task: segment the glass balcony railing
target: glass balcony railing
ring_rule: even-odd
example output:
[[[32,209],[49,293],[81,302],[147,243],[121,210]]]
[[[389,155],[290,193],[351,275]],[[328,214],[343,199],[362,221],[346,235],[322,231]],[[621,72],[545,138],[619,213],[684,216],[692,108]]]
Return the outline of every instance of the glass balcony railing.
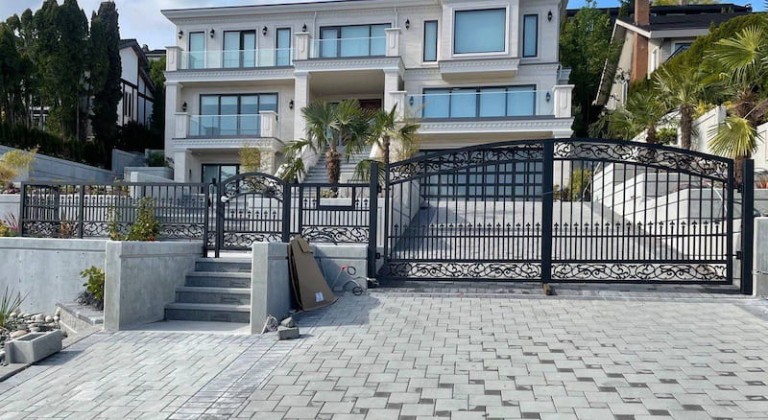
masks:
[[[541,115],[554,115],[554,109],[551,92],[526,89],[499,87],[501,88],[463,89],[438,89],[423,94],[407,95],[406,100],[409,116],[413,118],[428,119],[455,119],[527,117]]]
[[[228,50],[189,52],[181,52],[179,63],[182,70],[205,69],[250,68],[274,67],[287,66],[293,66],[293,49],[289,48],[281,49],[234,50]]]
[[[331,58],[373,57],[386,55],[386,36],[379,37],[341,38],[319,39],[314,40],[312,44],[311,57],[316,59]]]
[[[240,137],[261,137],[261,115],[257,114],[250,114],[246,115],[193,115],[189,117],[188,133],[188,137],[192,138],[199,137],[211,138]]]

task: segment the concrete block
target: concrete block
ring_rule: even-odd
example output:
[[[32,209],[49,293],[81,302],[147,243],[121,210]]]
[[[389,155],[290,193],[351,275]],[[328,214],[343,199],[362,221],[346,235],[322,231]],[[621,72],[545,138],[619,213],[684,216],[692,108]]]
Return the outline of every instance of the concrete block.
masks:
[[[256,243],[252,247],[251,300],[251,333],[260,334],[265,321],[270,315],[278,319],[284,319],[290,312],[292,299],[287,256],[288,252],[288,245],[281,243]]]
[[[6,343],[7,357],[9,363],[20,364],[28,364],[35,363],[47,357],[60,351],[62,347],[63,334],[59,331],[53,331],[42,333],[31,333]]]
[[[300,337],[299,327],[288,328],[290,327],[279,326],[278,329],[278,336],[279,340],[287,340],[296,339]]]

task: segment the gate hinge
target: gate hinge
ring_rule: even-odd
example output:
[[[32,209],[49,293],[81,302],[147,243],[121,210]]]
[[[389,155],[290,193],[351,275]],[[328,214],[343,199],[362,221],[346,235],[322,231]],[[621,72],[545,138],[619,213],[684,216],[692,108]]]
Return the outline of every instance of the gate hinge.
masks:
[[[375,258],[377,260],[383,259],[382,258],[382,257],[381,253],[377,252],[376,251]]]
[[[736,254],[736,259],[738,260],[742,260],[743,258],[743,251],[737,251]]]
[[[383,188],[379,185],[377,187],[377,193],[379,194],[383,192]]]

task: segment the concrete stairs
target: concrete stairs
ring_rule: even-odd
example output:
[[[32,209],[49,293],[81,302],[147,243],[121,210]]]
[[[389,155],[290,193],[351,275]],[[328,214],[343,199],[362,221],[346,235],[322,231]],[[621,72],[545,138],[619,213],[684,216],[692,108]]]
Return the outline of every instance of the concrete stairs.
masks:
[[[342,183],[347,182],[362,182],[358,179],[353,179],[356,166],[361,161],[369,158],[371,152],[371,148],[367,148],[362,152],[351,155],[348,161],[342,157],[341,166],[341,173],[340,180]],[[325,152],[323,150],[316,165],[309,170],[306,177],[303,182],[306,183],[328,183],[328,180],[326,166],[326,157]]]
[[[196,271],[187,275],[185,285],[176,289],[176,302],[166,305],[165,312],[166,320],[175,320],[250,323],[251,295],[251,261],[246,259],[223,258],[215,259],[208,259],[202,258],[196,261]]]

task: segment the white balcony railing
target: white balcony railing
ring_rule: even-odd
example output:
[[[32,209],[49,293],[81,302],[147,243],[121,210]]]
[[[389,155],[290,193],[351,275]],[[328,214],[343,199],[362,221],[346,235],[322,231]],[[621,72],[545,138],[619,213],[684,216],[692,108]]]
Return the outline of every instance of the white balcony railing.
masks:
[[[189,126],[188,137],[192,138],[244,137],[261,137],[261,116],[258,114],[250,114],[248,115],[193,115],[189,116]]]
[[[456,91],[445,91],[406,95],[406,106],[410,117],[424,119],[453,119],[506,118],[554,115],[554,99],[551,91],[546,91],[507,89],[502,87],[497,89],[491,88],[468,92]]]
[[[231,68],[235,69],[292,66],[293,64],[293,49],[289,48],[281,49],[234,50],[201,51],[197,52],[179,51],[179,70],[212,69],[222,69]]]
[[[316,59],[335,58],[372,57],[388,56],[387,45],[387,36],[380,37],[339,38],[323,39],[316,39],[312,41],[311,57]]]

